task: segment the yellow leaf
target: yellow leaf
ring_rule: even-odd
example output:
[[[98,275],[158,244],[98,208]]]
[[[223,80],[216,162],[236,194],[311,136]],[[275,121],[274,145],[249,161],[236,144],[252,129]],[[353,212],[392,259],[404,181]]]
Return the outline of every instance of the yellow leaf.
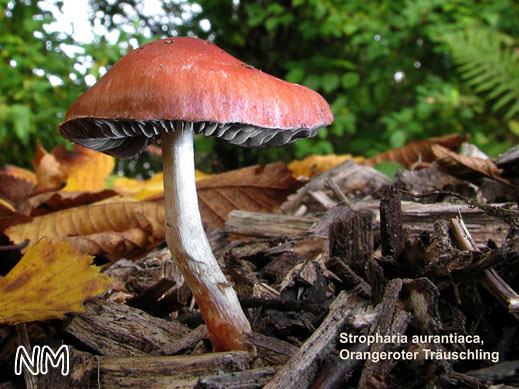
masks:
[[[87,191],[92,192],[100,191],[106,188],[106,181],[113,169],[115,164],[114,158],[108,155],[75,144],[70,152],[62,144],[51,151],[60,164],[62,169],[67,174],[67,184],[63,190],[69,192],[79,191],[83,192]]]
[[[303,176],[309,178],[320,174],[331,169],[347,160],[353,160],[358,163],[364,162],[364,157],[354,157],[350,154],[340,155],[331,154],[329,155],[311,155],[302,160],[296,160],[290,163],[287,167],[291,170],[294,177],[299,177]]]
[[[113,183],[113,189],[124,195],[131,196],[135,200],[142,200],[163,193],[163,172],[158,172],[150,178],[146,180],[142,180],[132,179],[124,177],[116,178]]]
[[[63,170],[60,164],[55,157],[55,156],[47,152],[39,142],[36,145],[36,150],[35,157],[33,161],[34,171],[35,169],[37,183],[36,186],[36,190],[39,191],[58,189],[65,185],[66,178],[66,174]]]
[[[14,268],[4,277],[0,279],[0,323],[9,324],[63,317],[64,313],[84,311],[81,303],[86,299],[104,292],[109,286],[111,281],[109,277],[99,272],[99,268],[92,265],[92,257],[75,252],[67,242],[54,243],[46,239],[42,239],[30,248]]]
[[[146,180],[139,180],[122,177],[116,178],[113,183],[113,189],[122,194],[129,196],[134,200],[140,201],[163,194],[163,172],[158,172],[150,178]],[[198,170],[194,173],[196,178],[198,180],[211,176]]]

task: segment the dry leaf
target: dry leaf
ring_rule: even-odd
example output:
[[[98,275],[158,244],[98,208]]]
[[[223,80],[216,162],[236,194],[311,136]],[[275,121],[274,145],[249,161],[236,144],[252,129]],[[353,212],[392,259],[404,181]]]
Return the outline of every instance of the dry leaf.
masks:
[[[138,180],[124,177],[120,177],[114,180],[113,187],[116,191],[124,195],[129,196],[133,199],[139,201],[163,195],[163,171],[155,174],[150,178],[146,180]],[[198,170],[195,170],[195,178],[198,180],[211,176]]]
[[[136,255],[152,248],[164,240],[164,210],[163,201],[134,201],[130,198],[125,201],[109,201],[72,208],[36,217],[31,222],[12,226],[5,231],[8,236],[14,243],[19,243],[29,238],[31,244],[44,237],[50,237],[54,239],[66,239],[76,248],[91,255],[102,255],[112,260],[127,256]],[[222,227],[229,212],[235,209],[270,212],[276,209],[285,200],[287,195],[300,187],[301,183],[293,178],[290,172],[283,163],[276,163],[264,166],[254,166],[208,177],[197,182],[197,187],[200,209],[204,223],[209,228]]]
[[[9,227],[17,224],[30,222],[33,219],[28,216],[24,215],[16,210],[14,207],[4,200],[0,199],[0,233],[3,233],[5,229]]]
[[[303,183],[293,178],[291,171],[281,161],[263,166],[253,166],[211,176],[197,182],[197,189],[202,219],[206,228],[222,228],[229,213],[234,209],[262,212],[271,212],[277,209],[287,196],[299,188]]]
[[[36,143],[36,153],[33,162],[34,170],[36,174],[36,190],[39,191],[53,190],[62,188],[66,182],[66,175],[57,159],[51,154],[47,152],[39,142]]]
[[[35,184],[28,180],[19,176],[9,174],[4,172],[0,172],[0,197],[9,200],[13,204],[19,204],[32,194],[35,188]]]
[[[203,221],[206,228],[214,228],[223,227],[228,214],[235,209],[264,212],[270,212],[276,209],[286,199],[287,195],[295,191],[301,186],[301,182],[293,178],[292,174],[283,163],[278,162],[264,166],[253,166],[210,176],[198,174],[197,187],[199,206]],[[148,180],[141,181],[126,179],[115,180],[114,186],[119,192],[129,194],[133,200],[162,200],[163,192],[163,176],[161,172]]]
[[[29,170],[12,165],[7,165],[1,170],[1,174],[2,173],[20,178],[25,179],[25,180],[30,182],[34,185],[36,185],[37,181],[35,173]]]
[[[475,157],[464,156],[451,151],[446,148],[439,145],[433,145],[432,150],[441,169],[445,172],[457,178],[468,180],[478,179],[484,176],[490,178],[494,179],[510,186],[510,184],[507,180],[501,177],[502,169],[499,169],[492,160]]]
[[[67,239],[78,251],[91,255],[102,256],[110,260],[115,261],[121,258],[127,258],[139,255],[153,248],[156,244],[163,239],[157,240],[151,245],[148,236],[150,232],[145,228],[134,228],[120,232],[111,232],[111,231],[67,238]]]
[[[7,200],[0,198],[0,217],[2,217],[5,213],[9,214],[12,212],[16,212],[16,210],[12,203]]]
[[[353,157],[351,154],[341,155],[330,154],[332,155],[311,155],[302,160],[296,160],[291,162],[287,167],[291,170],[294,177],[307,177],[309,178],[320,174],[331,169],[348,160],[353,160],[358,163],[364,163],[364,157]]]
[[[100,273],[98,268],[91,265],[92,257],[76,253],[67,242],[54,243],[45,239],[40,241],[28,250],[19,262],[6,276],[0,279],[0,323],[9,324],[63,317],[67,312],[83,312],[82,302],[86,299],[104,292],[110,286],[110,277]]]
[[[113,187],[117,192],[127,196],[131,196],[135,200],[143,200],[150,197],[163,194],[163,173],[161,172],[155,174],[150,178],[146,180],[139,180],[123,177],[116,178],[113,183]]]
[[[60,145],[52,150],[52,155],[56,158],[67,177],[67,183],[63,190],[73,192],[85,191],[86,192],[95,192],[105,189],[107,179],[114,167],[115,163],[114,158],[108,155],[78,145],[74,145],[71,151],[67,150],[64,145]]]
[[[102,255],[110,259],[117,259],[124,256],[131,256],[151,249],[164,239],[164,208],[161,202],[139,202],[129,201],[116,203],[112,202],[75,207],[41,216],[34,217],[32,221],[27,223],[14,225],[6,230],[8,237],[15,243],[19,243],[27,239],[33,244],[45,236],[55,240],[67,240],[77,249],[87,254],[94,255]],[[128,251],[124,252],[122,247],[126,247]]]
[[[459,148],[462,143],[466,141],[466,137],[458,134],[445,135],[447,136],[428,138],[430,139],[411,141],[402,147],[390,150],[386,152],[377,155],[367,160],[366,163],[372,166],[382,162],[396,162],[408,169],[414,168],[421,164],[427,165],[435,160],[431,147],[437,144],[451,150],[455,150]]]
[[[89,204],[109,198],[116,195],[116,192],[112,190],[104,190],[97,192],[71,192],[57,191],[41,193],[30,197],[17,207],[18,211],[29,216],[38,216],[70,208]]]

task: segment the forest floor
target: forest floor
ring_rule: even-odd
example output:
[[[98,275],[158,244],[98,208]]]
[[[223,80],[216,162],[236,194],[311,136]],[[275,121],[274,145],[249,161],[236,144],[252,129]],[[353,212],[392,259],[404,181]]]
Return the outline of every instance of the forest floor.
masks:
[[[234,210],[228,216],[224,227],[211,229],[207,234],[221,267],[233,283],[253,330],[248,339],[255,352],[212,352],[203,320],[168,250],[163,244],[136,260],[121,259],[104,265],[104,272],[112,278],[111,290],[85,303],[86,313],[71,314],[64,320],[49,320],[0,327],[0,388],[26,387],[51,388],[78,387],[275,388],[311,388],[486,387],[493,385],[519,385],[519,295],[513,290],[519,290],[519,215],[517,207],[519,152],[512,150],[496,162],[497,176],[482,166],[475,156],[465,155],[463,160],[438,160],[421,169],[400,170],[393,181],[371,167],[347,161],[310,180],[288,198],[275,213]],[[19,343],[26,345],[70,346],[70,373],[64,377],[58,369],[51,369],[47,375],[13,375],[14,354]]]

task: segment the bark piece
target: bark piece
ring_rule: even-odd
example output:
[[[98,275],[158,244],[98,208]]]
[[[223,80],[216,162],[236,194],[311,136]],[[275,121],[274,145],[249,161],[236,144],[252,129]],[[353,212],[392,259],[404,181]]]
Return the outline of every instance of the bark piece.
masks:
[[[66,326],[65,330],[85,344],[104,355],[129,356],[147,354],[158,354],[162,352],[165,345],[172,344],[190,334],[190,329],[179,323],[154,317],[144,312],[126,305],[97,300],[85,303],[86,312],[75,316]]]
[[[319,327],[305,342],[300,348],[265,387],[267,389],[288,388],[306,388],[310,386],[318,369],[319,362],[323,360],[329,353],[344,323],[354,308],[365,303],[353,296],[349,296],[345,293],[341,292],[332,304],[329,313]]]
[[[499,275],[494,268],[484,269],[481,279],[482,284],[496,299],[503,306],[519,321],[519,296],[505,280]],[[460,248],[467,251],[471,251],[480,252],[476,244],[470,235],[465,225],[461,219],[452,219],[451,221],[452,229],[455,241]]]
[[[362,297],[367,298],[371,298],[371,286],[360,276],[352,269],[347,265],[341,259],[336,257],[332,257],[326,264],[327,268],[340,278],[340,279],[344,284],[345,286],[354,292],[358,293]]]
[[[328,389],[338,389],[343,388],[358,367],[362,365],[363,361],[360,359],[351,358],[347,359],[341,359],[338,354],[326,359],[318,377],[313,384],[311,388]],[[352,346],[349,350],[354,353],[359,352],[366,352],[370,349],[367,343],[359,343]]]
[[[371,303],[374,305],[378,304],[382,299],[384,291],[386,286],[387,280],[385,276],[382,268],[375,259],[371,258],[368,263],[366,273],[366,277],[370,287],[371,295]]]
[[[275,365],[281,365],[287,362],[288,359],[297,352],[298,348],[289,343],[274,337],[267,336],[256,332],[253,332],[247,335],[248,340],[256,349],[258,356]]]
[[[329,230],[329,253],[330,257],[338,257],[345,265],[350,267],[358,274],[363,275],[366,264],[373,251],[373,237],[372,222],[373,214],[369,211],[361,211],[359,212],[351,211],[331,224]]]
[[[404,281],[404,289],[406,310],[412,313],[416,327],[420,328],[426,333],[436,333],[443,328],[438,310],[438,301],[440,293],[434,284],[427,278],[417,278],[419,279],[407,280]]]
[[[192,348],[200,341],[204,339],[208,339],[208,333],[206,325],[200,325],[186,335],[170,344],[166,344],[157,354],[171,355],[176,354],[188,349]]]
[[[276,371],[274,367],[261,368],[229,373],[223,375],[219,374],[202,378],[196,384],[195,389],[257,389],[261,388],[269,381]]]
[[[448,220],[461,214],[471,234],[478,245],[486,245],[487,240],[491,238],[499,244],[505,241],[508,229],[508,225],[504,222],[487,214],[482,210],[463,204],[440,203],[434,204],[425,204],[403,201],[402,205],[402,221],[409,237],[415,237],[425,231],[432,232],[434,222],[440,220]],[[278,238],[282,236],[294,236],[308,232],[318,220],[314,217],[304,216],[289,216],[263,213],[259,214],[245,211],[232,211],[227,222],[226,232],[234,230],[245,235],[272,238]],[[376,200],[362,201],[353,204],[353,209],[358,211],[363,210],[369,210],[374,212],[375,218],[379,216],[380,203]],[[503,207],[505,204],[492,204],[497,207]]]
[[[383,336],[387,335],[404,334],[411,319],[411,315],[398,306],[398,300],[400,292],[402,289],[403,283],[401,279],[395,279],[388,282],[385,291],[384,296],[380,304],[380,309],[378,317],[372,333],[377,333]],[[368,359],[365,363],[359,382],[358,387],[361,388],[370,387],[370,385],[379,385],[383,386],[387,377],[398,361],[390,359],[386,360],[382,360],[376,363]],[[370,353],[378,353],[390,349],[398,349],[404,345],[399,344],[373,343],[370,348]]]
[[[228,215],[225,230],[229,233],[259,237],[269,237],[296,236],[305,232],[313,225],[316,219],[311,217],[301,217],[277,214],[272,214],[234,210]]]
[[[390,256],[397,261],[403,250],[405,239],[402,224],[402,214],[400,194],[395,183],[389,187],[385,197],[380,202],[380,221],[381,229],[382,255],[386,256]]]
[[[203,354],[176,356],[149,356],[127,357],[97,357],[97,366],[92,375],[91,383],[93,387],[112,388],[130,387],[135,388],[168,387],[194,387],[202,375],[213,375],[220,372],[230,372],[247,370],[250,366],[251,358],[247,352],[220,352]]]
[[[477,378],[487,383],[500,383],[519,384],[519,360],[514,360],[512,361],[505,361],[489,367],[469,371],[465,373],[466,375]]]
[[[281,210],[286,213],[294,214],[304,204],[307,210],[322,210],[322,206],[312,195],[312,193],[321,192],[325,193],[327,197],[333,198],[334,192],[332,189],[328,188],[327,181],[332,180],[351,201],[368,196],[373,196],[389,183],[386,176],[371,167],[360,165],[352,161],[347,161],[314,178],[301,188],[294,194],[289,196],[286,202],[281,205]]]
[[[409,237],[413,237],[418,235],[425,231],[432,232],[434,222],[440,220],[450,221],[453,217],[457,217],[461,214],[471,235],[479,246],[486,245],[487,239],[492,238],[498,244],[504,243],[508,229],[508,225],[503,221],[495,217],[491,216],[486,212],[480,209],[463,204],[444,203],[426,204],[402,201],[401,205],[402,209],[402,221]],[[354,206],[355,210],[366,209],[374,210],[378,214],[379,203],[376,201],[357,202]],[[503,208],[507,204],[487,204],[496,209]]]

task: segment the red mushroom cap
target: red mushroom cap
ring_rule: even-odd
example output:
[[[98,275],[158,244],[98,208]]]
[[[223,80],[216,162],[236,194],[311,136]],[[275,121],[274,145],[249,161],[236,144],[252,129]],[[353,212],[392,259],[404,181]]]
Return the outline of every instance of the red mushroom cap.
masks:
[[[116,155],[137,153],[150,140],[172,127],[164,122],[176,122],[193,123],[195,131],[222,138],[234,143],[246,146],[272,145],[285,143],[296,138],[315,135],[317,129],[332,123],[333,117],[329,105],[318,93],[305,87],[278,79],[246,64],[228,54],[214,44],[196,38],[180,37],[159,40],[132,51],[116,63],[95,85],[80,96],[71,106],[60,129],[63,135],[72,141]],[[132,139],[135,148],[121,152],[128,141],[127,137],[140,139]]]

